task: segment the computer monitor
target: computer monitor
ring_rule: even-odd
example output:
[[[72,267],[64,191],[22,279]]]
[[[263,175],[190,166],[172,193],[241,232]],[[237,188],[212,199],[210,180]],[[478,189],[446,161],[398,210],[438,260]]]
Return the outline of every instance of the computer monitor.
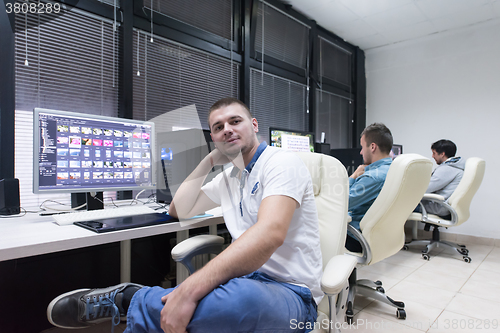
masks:
[[[390,155],[394,161],[395,158],[403,153],[403,146],[399,144],[393,144],[393,146],[391,150]]]
[[[154,123],[149,122],[64,111],[34,108],[33,192],[37,194],[42,193],[67,192],[73,193],[84,192],[119,191],[141,189],[150,189],[155,187],[154,169],[152,152],[154,148],[154,137],[155,130]]]
[[[158,186],[156,191],[157,201],[161,203],[170,203],[178,188],[183,182],[199,164],[208,153],[215,148],[210,136],[210,131],[198,129],[185,129],[183,130],[157,133],[157,154],[160,156],[157,177],[157,182]],[[221,169],[216,167],[207,175],[205,183],[214,178]]]
[[[296,152],[314,152],[314,134],[309,132],[300,131],[283,129],[271,127],[269,129],[270,146],[277,147]]]

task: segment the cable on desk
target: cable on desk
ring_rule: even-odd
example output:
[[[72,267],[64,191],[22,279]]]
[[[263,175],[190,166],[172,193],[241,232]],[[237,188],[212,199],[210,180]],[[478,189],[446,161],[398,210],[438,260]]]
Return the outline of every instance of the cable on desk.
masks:
[[[65,212],[66,211],[68,212],[75,211],[82,208],[86,206],[87,204],[85,203],[77,207],[68,209],[59,209],[51,207],[44,207],[44,204],[47,202],[52,202],[60,205],[67,206],[69,205],[56,201],[49,199],[48,199],[44,201],[39,206],[42,211],[46,211],[48,209],[56,211],[61,211]]]
[[[115,203],[113,197],[107,197],[103,198],[104,200],[109,199],[110,199],[113,206],[116,207],[120,207],[116,204]]]

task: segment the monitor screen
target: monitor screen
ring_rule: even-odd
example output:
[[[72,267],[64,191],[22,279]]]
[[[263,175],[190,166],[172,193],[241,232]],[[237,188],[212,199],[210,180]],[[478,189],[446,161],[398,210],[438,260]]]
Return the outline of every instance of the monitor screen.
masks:
[[[154,167],[151,153],[154,146],[154,123],[121,118],[117,118],[63,111],[34,108],[34,148],[33,193],[58,192],[87,192],[128,190],[150,188],[154,188]]]
[[[393,146],[390,153],[390,158],[391,156],[394,161],[394,157],[395,158],[403,153],[403,146],[398,144],[393,144]]]
[[[158,170],[163,172],[158,172],[156,197],[158,202],[165,203],[170,203],[178,188],[191,173],[214,147],[210,136],[210,132],[206,130],[196,129],[185,129],[183,130],[157,133],[156,147],[160,157]],[[221,168],[213,168],[206,178],[205,183],[214,178]]]
[[[277,147],[296,152],[314,152],[314,137],[313,133],[282,129],[274,128],[269,128],[270,136],[270,146]]]

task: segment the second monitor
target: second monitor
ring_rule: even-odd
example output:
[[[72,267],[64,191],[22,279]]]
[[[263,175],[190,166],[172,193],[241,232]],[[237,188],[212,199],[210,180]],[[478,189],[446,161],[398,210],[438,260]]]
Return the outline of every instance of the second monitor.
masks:
[[[296,152],[314,152],[314,134],[310,132],[292,130],[270,127],[269,132],[270,146],[272,146]]]

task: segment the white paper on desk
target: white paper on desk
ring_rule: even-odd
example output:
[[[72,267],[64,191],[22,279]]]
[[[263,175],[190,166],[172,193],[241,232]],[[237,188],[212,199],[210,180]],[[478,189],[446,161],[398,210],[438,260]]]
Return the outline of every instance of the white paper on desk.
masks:
[[[202,214],[193,217],[189,219],[186,219],[180,220],[180,223],[181,227],[187,226],[198,223],[204,221],[198,219],[203,218],[205,219],[209,217],[213,217],[215,215],[209,214]]]

